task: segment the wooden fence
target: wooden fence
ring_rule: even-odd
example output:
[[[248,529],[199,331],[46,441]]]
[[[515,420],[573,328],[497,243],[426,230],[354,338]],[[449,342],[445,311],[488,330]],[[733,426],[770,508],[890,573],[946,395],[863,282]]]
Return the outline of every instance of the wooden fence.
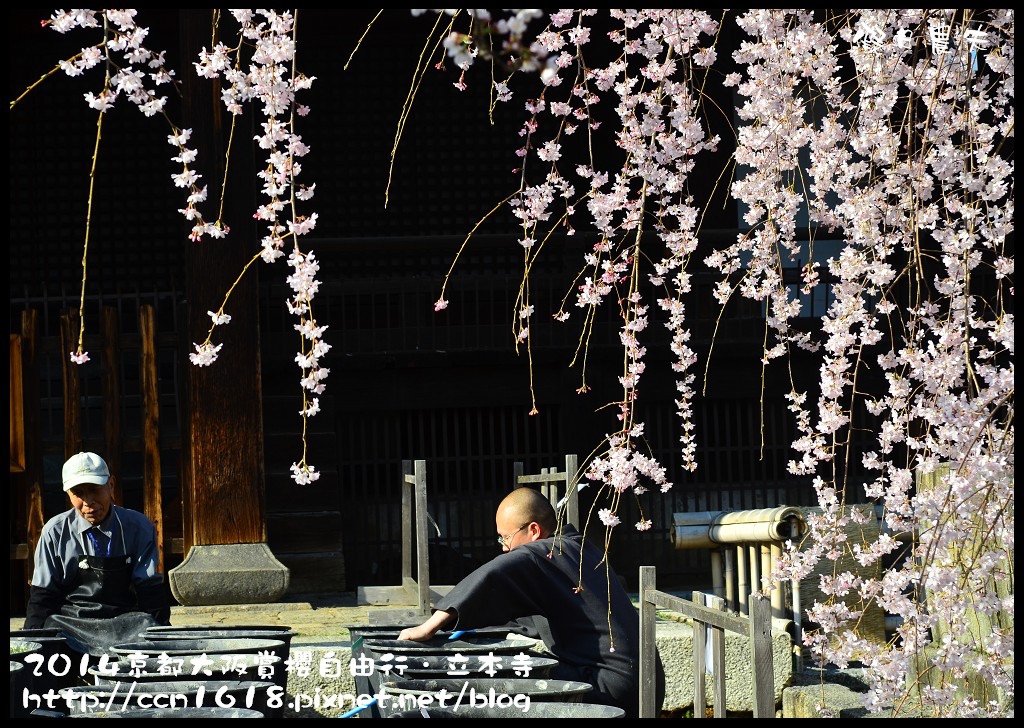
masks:
[[[748,616],[735,616],[726,611],[724,599],[712,597],[712,607],[705,606],[705,594],[694,590],[691,602],[656,589],[656,568],[644,565],[639,571],[641,636],[640,661],[640,718],[658,717],[655,699],[656,652],[655,637],[656,610],[660,608],[678,612],[694,620],[693,635],[694,717],[704,718],[706,709],[706,671],[707,633],[710,632],[711,675],[715,718],[726,718],[725,634],[727,630],[749,637],[754,717],[775,717],[773,656],[771,637],[771,607],[768,598],[756,593],[749,595]]]

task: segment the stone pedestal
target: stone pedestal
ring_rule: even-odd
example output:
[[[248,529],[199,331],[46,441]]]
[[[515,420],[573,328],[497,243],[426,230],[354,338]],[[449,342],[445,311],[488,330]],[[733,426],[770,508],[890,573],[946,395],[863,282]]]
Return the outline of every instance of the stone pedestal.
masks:
[[[801,610],[806,614],[807,609],[816,602],[827,603],[831,598],[820,590],[820,577],[824,574],[839,574],[847,571],[865,579],[879,579],[881,575],[881,563],[877,561],[867,566],[861,565],[847,550],[836,562],[823,557],[809,575],[801,580]],[[873,600],[867,604],[863,604],[857,592],[853,591],[844,597],[833,598],[848,605],[851,610],[863,612],[862,616],[851,629],[860,637],[877,645],[886,645],[885,611]],[[845,506],[845,515],[855,508],[866,516],[867,522],[863,524],[851,523],[846,526],[847,544],[871,543],[878,538],[881,528],[872,504],[857,504]],[[801,508],[805,518],[810,514],[821,515],[822,508]],[[814,624],[805,624],[804,628],[815,628]]]
[[[180,605],[189,606],[265,603],[278,601],[285,593],[289,584],[289,570],[275,558],[265,542],[221,545],[197,545],[192,547],[182,563],[168,573],[171,592]]]

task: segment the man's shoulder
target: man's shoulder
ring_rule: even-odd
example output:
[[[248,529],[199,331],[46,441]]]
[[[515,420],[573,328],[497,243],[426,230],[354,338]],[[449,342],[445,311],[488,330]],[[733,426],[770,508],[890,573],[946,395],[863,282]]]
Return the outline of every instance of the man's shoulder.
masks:
[[[41,533],[45,534],[49,532],[61,530],[67,523],[73,522],[76,514],[75,510],[72,508],[48,519],[44,525]]]
[[[121,519],[122,523],[130,523],[135,526],[143,527],[154,528],[152,521],[142,512],[120,506],[114,505],[114,514]]]
[[[519,553],[521,557],[544,564],[559,565],[567,558],[571,561],[577,562],[580,551],[580,543],[571,537],[555,536],[529,543],[513,550],[511,554]]]

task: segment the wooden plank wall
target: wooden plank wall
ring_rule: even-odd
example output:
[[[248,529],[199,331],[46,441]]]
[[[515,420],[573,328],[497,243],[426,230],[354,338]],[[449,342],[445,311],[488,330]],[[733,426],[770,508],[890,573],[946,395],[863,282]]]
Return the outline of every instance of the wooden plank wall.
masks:
[[[99,375],[91,374],[88,387],[83,385],[83,371],[65,354],[78,349],[79,311],[66,309],[59,315],[59,342],[54,353],[45,346],[39,309],[22,310],[20,339],[25,457],[24,471],[12,472],[11,535],[11,613],[21,613],[26,603],[34,550],[46,519],[69,507],[62,492],[44,492],[44,461],[48,448],[40,420],[53,408],[54,398],[41,396],[43,379],[52,379],[46,359],[59,361],[61,427],[49,429],[61,438],[48,459],[55,464],[82,450],[94,450],[106,458],[113,477],[114,502],[144,511],[157,527],[161,571],[166,567],[165,552],[180,551],[180,533],[164,533],[165,511],[162,494],[159,372],[157,362],[156,311],[151,303],[138,306],[140,329],[130,353],[138,356],[140,392],[136,397],[141,411],[141,436],[126,437],[123,423],[125,379],[137,379],[123,371],[122,324],[118,307],[108,305],[101,308],[100,333],[87,335],[86,342],[93,366],[99,366]],[[142,501],[126,503],[125,481],[137,479],[137,475],[125,472],[125,452],[142,454]],[[94,379],[99,382],[99,393],[93,393]],[[101,434],[97,434],[96,415],[101,422]]]
[[[582,470],[609,424],[594,408],[602,396],[576,396],[577,374],[567,367],[566,342],[539,328],[534,367],[540,413],[531,417],[526,361],[507,346],[510,277],[477,271],[452,289],[453,309],[447,319],[431,315],[438,282],[429,277],[398,280],[388,267],[379,267],[378,278],[353,272],[356,283],[325,283],[320,294],[322,315],[332,322],[331,378],[318,415],[309,422],[310,459],[323,475],[311,486],[295,486],[288,471],[302,444],[291,318],[275,303],[281,286],[268,283],[261,295],[261,336],[268,545],[292,571],[291,592],[354,591],[356,587],[398,583],[401,540],[399,470],[403,459],[427,460],[433,572],[450,584],[454,573],[494,556],[493,508],[512,483],[514,462],[522,460],[527,473],[562,465],[566,452],[579,452]],[[177,565],[190,544],[183,538],[183,420],[181,399],[187,348],[179,294],[133,294],[88,299],[86,345],[100,369],[69,365],[67,353],[77,347],[77,302],[74,297],[24,301],[21,328],[26,371],[25,396],[27,472],[11,475],[19,494],[12,506],[12,558],[21,553],[22,567],[43,519],[66,507],[61,493],[44,492],[44,472],[81,447],[101,452],[122,472],[120,502],[146,512],[161,528],[165,571]],[[693,405],[699,433],[697,473],[681,473],[672,381],[655,373],[667,363],[652,359],[640,403],[650,449],[675,477],[671,492],[643,496],[644,517],[655,522],[652,531],[637,533],[628,521],[616,534],[616,569],[629,580],[641,564],[655,565],[666,585],[701,586],[700,575],[710,573],[709,556],[698,551],[674,551],[669,540],[673,512],[814,504],[809,480],[787,476],[789,419],[777,386],[766,393],[762,412],[759,379],[737,369],[725,347],[711,372],[725,382],[725,397],[700,399]],[[607,381],[616,364],[596,347],[587,378]],[[594,486],[581,492],[581,519],[585,519],[598,493]],[[735,336],[734,349],[746,350],[741,333]]]

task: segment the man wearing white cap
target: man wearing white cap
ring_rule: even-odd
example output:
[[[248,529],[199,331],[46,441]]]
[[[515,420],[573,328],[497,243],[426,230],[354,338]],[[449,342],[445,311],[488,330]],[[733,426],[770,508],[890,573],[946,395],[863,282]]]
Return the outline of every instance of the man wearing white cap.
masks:
[[[69,645],[83,653],[101,655],[116,643],[133,641],[142,636],[148,626],[169,623],[169,608],[165,593],[163,575],[157,572],[158,554],[155,527],[145,515],[113,504],[110,473],[106,462],[96,453],[81,452],[68,459],[62,469],[63,489],[68,495],[73,508],[50,519],[44,526],[34,555],[34,569],[24,629],[58,628],[67,635]]]

